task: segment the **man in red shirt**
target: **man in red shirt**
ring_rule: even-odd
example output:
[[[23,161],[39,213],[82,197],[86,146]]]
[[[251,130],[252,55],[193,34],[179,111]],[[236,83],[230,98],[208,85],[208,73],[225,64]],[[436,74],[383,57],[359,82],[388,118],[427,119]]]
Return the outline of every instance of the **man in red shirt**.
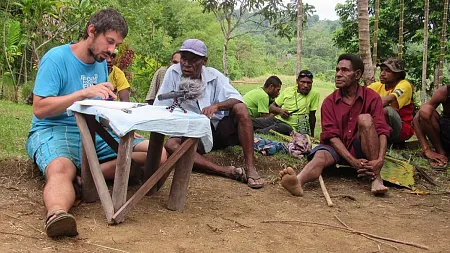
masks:
[[[339,163],[346,162],[356,169],[359,176],[369,176],[372,181],[371,190],[372,194],[383,194],[389,190],[384,186],[380,174],[384,161],[388,137],[391,130],[384,117],[382,101],[379,95],[372,90],[359,85],[359,81],[364,71],[364,66],[360,57],[350,54],[344,54],[338,57],[335,78],[335,84],[338,89],[327,97],[323,102],[321,110],[321,116],[322,132],[320,137],[321,145],[314,148],[308,157],[310,161],[297,176],[291,167],[280,171],[281,185],[293,195],[299,196],[303,195],[303,187],[305,183],[313,181],[321,175],[323,169]]]

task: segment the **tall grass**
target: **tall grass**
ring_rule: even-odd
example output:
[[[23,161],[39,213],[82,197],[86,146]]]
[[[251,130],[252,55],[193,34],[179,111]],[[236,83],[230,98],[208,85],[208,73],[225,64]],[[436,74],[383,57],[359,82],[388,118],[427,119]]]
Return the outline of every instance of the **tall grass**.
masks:
[[[4,158],[27,157],[25,148],[25,144],[29,130],[31,126],[32,108],[30,105],[18,104],[8,101],[0,100],[0,158]]]

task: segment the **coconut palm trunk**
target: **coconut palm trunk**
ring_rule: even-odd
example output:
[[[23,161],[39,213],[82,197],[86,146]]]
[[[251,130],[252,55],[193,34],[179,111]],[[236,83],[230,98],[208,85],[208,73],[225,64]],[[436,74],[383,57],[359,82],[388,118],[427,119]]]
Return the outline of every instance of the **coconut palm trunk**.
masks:
[[[370,38],[369,21],[368,4],[368,0],[357,0],[358,18],[358,23],[359,45],[359,49],[361,57],[363,61],[365,70],[363,76],[363,80],[365,85],[369,85],[370,83],[374,81],[374,71],[371,54],[370,47]]]

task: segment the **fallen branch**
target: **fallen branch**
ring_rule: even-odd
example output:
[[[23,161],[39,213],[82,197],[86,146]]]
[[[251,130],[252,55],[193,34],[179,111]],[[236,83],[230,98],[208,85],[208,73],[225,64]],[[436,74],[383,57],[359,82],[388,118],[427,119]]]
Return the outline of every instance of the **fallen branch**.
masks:
[[[328,206],[330,207],[334,206],[334,205],[326,188],[325,184],[321,175],[319,177],[319,182],[324,196],[326,200]]]
[[[386,242],[384,242],[375,238],[373,238],[369,236],[362,234],[360,235],[364,237],[367,239],[372,240],[381,244],[385,244],[397,250],[399,250],[399,248],[394,245],[390,244]],[[335,218],[343,225],[348,229],[351,230],[355,230],[349,226],[340,219],[336,216],[338,215],[334,215]]]
[[[343,231],[349,233],[364,235],[374,238],[393,242],[406,245],[428,250],[429,248],[426,246],[409,242],[402,241],[390,238],[378,236],[376,235],[356,230],[329,224],[316,222],[307,221],[295,220],[265,220],[261,222],[264,223],[271,223],[292,224],[309,224],[318,225]]]
[[[94,243],[88,242],[81,242],[84,243],[95,246],[106,249],[116,251],[125,253],[129,253],[130,252],[126,251],[110,247]]]

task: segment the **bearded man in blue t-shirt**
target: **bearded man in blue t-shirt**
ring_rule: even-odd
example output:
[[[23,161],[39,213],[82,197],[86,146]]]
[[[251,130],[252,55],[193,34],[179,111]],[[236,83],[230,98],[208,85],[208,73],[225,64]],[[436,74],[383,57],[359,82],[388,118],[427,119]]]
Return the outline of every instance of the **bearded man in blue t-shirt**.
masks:
[[[75,218],[68,212],[75,200],[75,192],[72,184],[81,165],[81,136],[74,117],[67,115],[66,109],[75,102],[86,99],[100,99],[115,98],[112,84],[108,82],[108,71],[105,59],[113,53],[117,45],[121,44],[128,32],[128,26],[122,15],[114,9],[104,9],[95,13],[88,22],[81,41],[56,47],[47,52],[41,60],[35,83],[33,102],[33,114],[32,125],[26,145],[27,152],[45,176],[46,180],[43,195],[44,203],[47,210],[46,232],[49,237],[66,236],[74,236],[78,234]],[[102,139],[97,136],[95,141],[96,149],[102,172],[106,179],[114,179],[116,154]],[[135,139],[132,158],[138,163],[144,165],[148,143],[141,138]],[[163,149],[162,162],[167,158]]]

